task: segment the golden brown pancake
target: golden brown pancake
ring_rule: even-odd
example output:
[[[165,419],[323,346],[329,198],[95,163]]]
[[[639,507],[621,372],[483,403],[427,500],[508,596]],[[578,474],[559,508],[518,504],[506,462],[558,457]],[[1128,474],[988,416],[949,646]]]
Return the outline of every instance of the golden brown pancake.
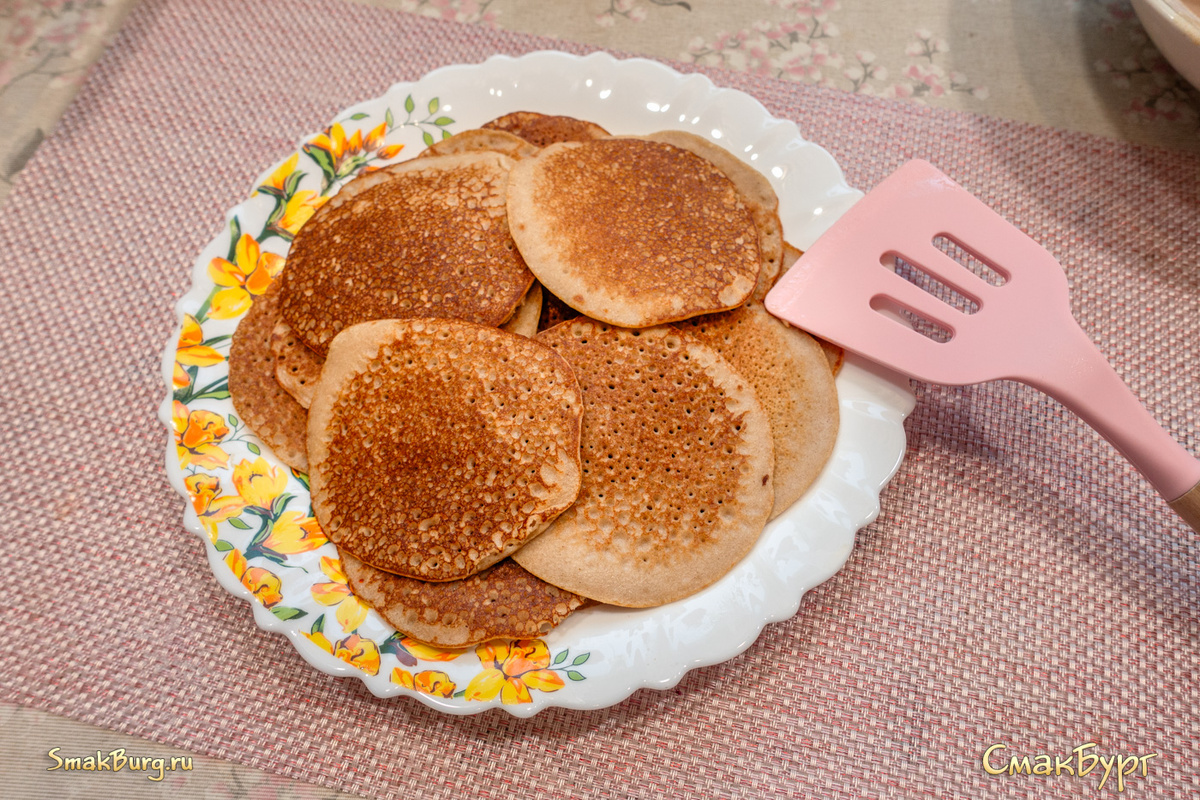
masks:
[[[324,532],[339,548],[382,570],[426,580],[446,581],[468,577],[499,561],[538,534],[575,499],[580,485],[579,441],[582,407],[579,386],[569,365],[549,347],[497,329],[457,320],[413,319],[367,322],[349,328],[334,339],[309,414],[308,443],[313,510]]]
[[[539,147],[544,147],[551,144],[570,141],[585,141],[608,136],[608,132],[597,124],[567,116],[542,114],[537,112],[517,111],[503,116],[484,124],[481,128],[504,131],[513,134]]]
[[[376,319],[428,317],[457,318],[494,326],[508,319],[533,280],[509,234],[505,206],[511,158],[488,151],[409,160],[355,178],[318,210],[297,235],[291,247],[281,292],[283,317],[303,343],[323,357],[335,334],[356,323]]]
[[[283,320],[279,319],[274,328],[270,337],[270,347],[275,359],[275,376],[281,387],[305,409],[309,407],[319,381],[324,360],[304,345]]]
[[[276,360],[270,345],[271,336],[279,316],[279,280],[275,280],[263,294],[254,299],[253,304],[239,323],[232,337],[228,366],[228,387],[235,412],[284,463],[300,471],[307,471],[306,443],[307,413],[276,381]]]
[[[353,593],[381,614],[393,627],[416,640],[441,648],[467,647],[497,638],[524,639],[543,637],[573,611],[590,603],[585,599],[541,581],[508,558],[477,574],[461,580],[434,583],[392,574],[372,567],[346,552],[341,553],[342,564]]]
[[[758,304],[751,304],[734,310],[687,320],[681,327],[715,350],[730,362],[735,370],[750,381],[770,420],[775,455],[774,470],[775,496],[771,518],[776,517],[802,496],[823,469],[835,444],[839,423],[839,411],[834,379],[822,348],[814,338],[779,321]]]
[[[709,161],[672,145],[638,139],[615,138],[548,146],[538,156],[515,163],[509,181],[508,206],[512,235],[531,270],[551,293],[586,315],[616,326],[643,327],[736,307],[751,295],[760,270],[759,233],[734,183]]]
[[[508,332],[532,338],[536,334],[538,322],[542,311],[543,292],[540,284],[535,281],[530,288],[510,319],[499,327]]]
[[[712,349],[671,325],[639,330],[615,328],[581,317],[541,333],[536,337],[565,357],[575,370],[583,390],[585,412],[582,444],[583,484],[577,501],[542,534],[512,556],[519,564],[549,583],[601,602],[633,607],[657,606],[689,595],[719,579],[749,551],[762,531],[773,504],[773,454],[769,422],[749,383]]]
[[[833,343],[818,337],[814,337],[821,346],[829,363],[832,373],[836,377],[844,362],[844,350],[840,347]],[[776,281],[777,283],[779,277],[793,266],[804,252],[787,242],[784,242],[782,267]],[[761,298],[757,298],[757,289],[755,298],[761,302]]]
[[[667,129],[641,138],[667,143],[694,153],[714,164],[736,185],[743,201],[751,211],[758,232],[762,263],[753,299],[760,301],[774,284],[781,270],[783,247],[782,228],[778,213],[778,198],[768,179],[763,175],[724,148],[690,132]]]
[[[435,143],[420,153],[417,157],[427,157],[481,151],[490,151],[502,153],[514,159],[529,157],[536,154],[540,148],[520,137],[502,130],[472,129],[459,133]]]

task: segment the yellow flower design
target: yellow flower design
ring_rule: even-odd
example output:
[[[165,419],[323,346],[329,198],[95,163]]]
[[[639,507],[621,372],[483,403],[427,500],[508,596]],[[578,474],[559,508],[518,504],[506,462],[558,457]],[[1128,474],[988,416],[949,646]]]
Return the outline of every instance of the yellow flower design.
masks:
[[[243,500],[246,507],[257,509],[265,513],[269,513],[275,500],[283,491],[287,484],[287,474],[283,469],[272,466],[263,457],[258,457],[254,461],[244,460],[237,463],[233,470],[233,484],[238,494]]]
[[[329,198],[318,195],[315,191],[305,189],[297,192],[288,199],[284,206],[282,215],[274,226],[294,236],[298,231]]]
[[[189,410],[182,402],[174,401],[172,420],[181,467],[196,466],[202,468],[224,467],[228,460],[228,454],[217,445],[229,433],[229,429],[221,416],[213,412],[201,409]]]
[[[325,545],[327,540],[314,517],[306,517],[299,511],[285,511],[273,522],[270,533],[258,546],[265,555],[279,558],[309,552]]]
[[[275,193],[284,194],[288,180],[295,171],[299,158],[299,153],[295,153],[285,161],[270,174],[264,184],[260,185],[259,190],[274,190]]]
[[[472,679],[465,690],[465,697],[469,700],[489,701],[499,695],[503,704],[532,703],[531,689],[547,692],[557,691],[564,686],[564,681],[558,673],[550,669],[550,653],[543,640],[521,640],[516,641],[496,641],[478,645],[476,652],[483,666],[483,671]]]
[[[403,149],[403,144],[385,146],[384,141],[387,131],[386,123],[381,123],[364,136],[361,129],[357,129],[348,138],[341,123],[334,123],[325,133],[319,134],[310,141],[305,149],[313,148],[325,151],[332,160],[334,172],[340,176],[347,161],[355,156],[361,156],[366,158],[391,159]]]
[[[302,632],[307,639],[326,652],[372,675],[378,674],[380,666],[380,650],[374,641],[352,634],[332,644],[322,631],[323,617],[315,623],[311,632]]]
[[[312,596],[320,604],[326,606],[336,606],[335,615],[340,626],[346,632],[352,632],[364,622],[369,608],[351,592],[339,559],[323,556],[320,561],[320,569],[332,582],[316,584],[311,589]]]
[[[282,602],[281,582],[278,576],[263,568],[249,566],[247,560],[235,549],[229,551],[224,559],[226,563],[240,582],[254,594],[268,609]]]
[[[202,525],[213,542],[217,539],[217,524],[238,514],[244,506],[244,502],[238,496],[218,496],[220,491],[220,481],[216,476],[200,473],[185,477],[185,485],[191,498],[193,507]]]
[[[224,361],[224,356],[211,347],[202,344],[203,336],[200,324],[194,316],[187,314],[184,319],[178,344],[176,361],[173,374],[173,384],[176,389],[189,386],[190,378],[184,366],[194,366],[203,367],[215,365]]]
[[[414,675],[406,670],[397,667],[392,670],[391,681],[408,689],[430,695],[448,698],[453,696],[456,686],[445,672],[429,670],[423,671]]]
[[[263,294],[284,266],[284,258],[277,254],[262,251],[257,241],[248,234],[243,234],[238,240],[235,250],[235,264],[221,257],[213,258],[208,267],[209,277],[219,286],[224,288],[216,292],[211,303],[210,317],[221,319],[233,318],[245,312],[253,302],[253,297]]]

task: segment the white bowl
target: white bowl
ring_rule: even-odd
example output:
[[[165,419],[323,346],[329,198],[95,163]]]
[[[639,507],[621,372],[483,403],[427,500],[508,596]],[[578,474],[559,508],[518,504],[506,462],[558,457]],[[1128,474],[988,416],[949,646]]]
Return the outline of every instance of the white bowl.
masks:
[[[1132,0],[1132,5],[1147,33],[1171,65],[1193,85],[1200,89],[1200,3],[1195,0]]]

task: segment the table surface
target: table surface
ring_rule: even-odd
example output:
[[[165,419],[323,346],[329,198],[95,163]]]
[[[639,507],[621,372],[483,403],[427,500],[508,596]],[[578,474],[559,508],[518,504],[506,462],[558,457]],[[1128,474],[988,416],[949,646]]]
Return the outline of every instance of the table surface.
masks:
[[[1200,152],[1200,94],[1169,68],[1147,38],[1128,2],[1042,0],[1020,3],[942,0],[777,0],[755,3],[667,0],[587,0],[570,4],[549,0],[363,0],[367,4],[495,28],[549,36],[648,56],[717,66],[862,93],[1110,137],[1122,141]],[[137,0],[85,0],[78,2],[12,0],[0,5],[0,207],[40,142],[51,133],[93,63],[110,44]],[[328,798],[352,796],[197,754],[192,771],[175,773],[163,783],[149,783],[139,776],[46,775],[46,753],[55,746],[71,753],[124,747],[132,753],[168,757],[190,754],[28,708],[4,705],[0,707],[0,794],[25,797],[225,797]]]

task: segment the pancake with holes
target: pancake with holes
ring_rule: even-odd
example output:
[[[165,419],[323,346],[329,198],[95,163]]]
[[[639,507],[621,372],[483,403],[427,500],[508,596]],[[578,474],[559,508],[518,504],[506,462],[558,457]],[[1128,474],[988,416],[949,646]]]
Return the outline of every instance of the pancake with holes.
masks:
[[[718,167],[736,186],[743,201],[750,210],[759,234],[759,245],[762,263],[752,298],[761,302],[781,273],[783,254],[783,242],[782,227],[778,212],[778,198],[768,178],[724,148],[693,133],[675,130],[666,130],[638,138],[667,143],[694,153]]]
[[[482,128],[507,132],[517,136],[539,147],[561,142],[584,141],[607,137],[609,132],[593,122],[562,115],[548,115],[536,112],[518,111],[503,116],[484,124]]]
[[[546,532],[515,553],[513,559],[546,582],[597,601],[630,607],[650,607],[694,594],[726,574],[755,544],[771,511],[773,500],[773,452],[769,422],[749,383],[713,350],[672,325],[630,331],[581,318],[542,332],[536,338],[570,361],[582,385],[585,408],[582,444],[583,482],[578,499]]]
[[[770,420],[775,455],[774,470],[775,497],[771,518],[778,516],[804,494],[820,473],[833,450],[839,425],[838,399],[831,367],[820,345],[813,337],[778,320],[756,303],[730,311],[691,319],[680,325],[683,329],[714,349],[730,362],[738,373],[750,381]]]
[[[324,532],[339,548],[382,570],[425,580],[440,581],[463,579],[499,561],[534,537],[575,500],[580,484],[579,442],[582,408],[580,389],[570,366],[549,347],[498,329],[457,320],[415,319],[366,322],[348,329],[334,339],[309,413],[308,448],[313,510]]]
[[[276,381],[276,358],[271,348],[271,336],[279,317],[279,294],[280,282],[276,279],[262,295],[256,298],[234,332],[231,343],[228,366],[228,387],[235,412],[265,444],[287,465],[301,471],[307,471],[306,443],[307,435],[307,412]]]
[[[502,130],[470,129],[441,140],[420,153],[417,157],[427,157],[483,151],[489,151],[501,153],[513,159],[518,159],[536,155],[540,148],[520,137]]]
[[[283,318],[309,349],[324,357],[335,334],[355,323],[378,319],[432,317],[461,319],[495,326],[508,319],[534,279],[509,236],[506,208],[508,177],[513,160],[493,151],[413,159],[353,179],[315,213],[294,238],[281,291]]]
[[[275,325],[270,337],[270,347],[275,359],[275,376],[280,386],[298,403],[305,409],[309,407],[319,381],[324,360],[303,344],[288,325],[280,318]]]
[[[541,581],[508,558],[475,575],[459,580],[434,583],[392,574],[375,568],[344,552],[341,556],[344,571],[354,594],[377,611],[393,627],[416,640],[441,648],[467,647],[497,638],[524,639],[541,637],[548,633],[572,612],[590,601]]]
[[[511,231],[524,259],[546,289],[583,314],[617,326],[644,327],[736,307],[751,295],[760,270],[759,236],[751,214],[732,181],[708,160],[673,145],[638,139],[619,138],[553,145],[514,165],[509,181],[508,206]]]

